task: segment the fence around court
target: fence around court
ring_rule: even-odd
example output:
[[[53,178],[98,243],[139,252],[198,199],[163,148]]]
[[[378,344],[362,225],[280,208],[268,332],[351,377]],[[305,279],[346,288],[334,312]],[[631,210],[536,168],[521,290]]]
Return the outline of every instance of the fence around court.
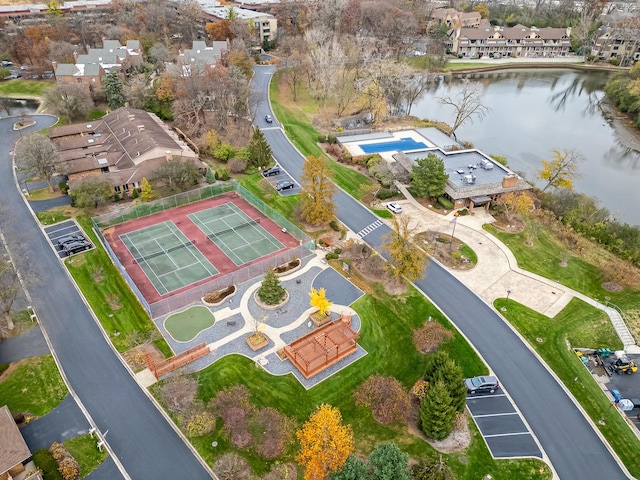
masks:
[[[315,247],[315,242],[299,228],[237,182],[233,181],[225,184],[217,185],[208,185],[198,189],[142,204],[135,205],[114,213],[93,217],[94,229],[113,262],[151,317],[156,318],[198,301],[208,293],[232,285],[236,285],[265,274],[268,269],[284,264],[295,258],[303,259],[311,255]],[[266,216],[285,229],[301,243],[297,246],[276,255],[248,265],[228,274],[217,277],[207,282],[150,304],[145,299],[104,237],[101,230],[127,221],[144,217],[175,207],[192,203],[226,193],[234,191]]]

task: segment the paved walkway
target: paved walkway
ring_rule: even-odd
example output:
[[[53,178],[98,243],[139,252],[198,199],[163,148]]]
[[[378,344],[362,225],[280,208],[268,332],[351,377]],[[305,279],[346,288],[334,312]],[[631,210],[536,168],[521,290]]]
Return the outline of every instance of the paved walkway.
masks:
[[[514,255],[505,244],[482,228],[484,224],[493,222],[494,218],[482,209],[476,209],[474,215],[458,216],[455,236],[472,248],[478,256],[478,262],[475,268],[463,271],[448,268],[449,271],[487,303],[491,305],[495,299],[506,297],[509,290],[509,298],[551,318],[555,317],[572,299],[576,297],[605,312],[609,317],[627,353],[640,353],[639,349],[625,323],[617,311],[565,286],[536,274],[519,268]],[[453,211],[444,216],[437,214],[426,208],[414,199],[404,186],[398,186],[407,199],[395,202],[403,207],[403,215],[408,215],[420,230],[433,230],[451,235],[452,229]]]

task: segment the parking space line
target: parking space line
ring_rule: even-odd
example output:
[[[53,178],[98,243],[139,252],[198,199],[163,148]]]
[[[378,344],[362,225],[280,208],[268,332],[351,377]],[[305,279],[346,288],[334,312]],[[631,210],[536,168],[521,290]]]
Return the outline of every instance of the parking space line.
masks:
[[[465,398],[469,399],[478,400],[490,398],[505,397],[507,396],[503,393],[501,394],[493,394],[478,396],[473,395],[469,395]]]
[[[479,418],[496,417],[512,415],[516,415],[517,416],[519,415],[518,412],[504,412],[506,413],[490,414],[478,415],[474,415],[475,418]]]
[[[491,438],[500,437],[515,436],[528,435],[532,435],[531,432],[527,431],[522,431],[524,432],[518,432],[502,434],[497,434],[483,435],[484,438]]]

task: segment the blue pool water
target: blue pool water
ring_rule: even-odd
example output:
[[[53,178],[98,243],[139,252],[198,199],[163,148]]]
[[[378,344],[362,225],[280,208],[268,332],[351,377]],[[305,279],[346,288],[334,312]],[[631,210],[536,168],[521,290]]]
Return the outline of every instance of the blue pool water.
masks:
[[[363,144],[358,145],[366,154],[393,151],[407,151],[428,148],[423,142],[418,142],[411,138],[402,138],[399,140],[395,140],[386,142]]]

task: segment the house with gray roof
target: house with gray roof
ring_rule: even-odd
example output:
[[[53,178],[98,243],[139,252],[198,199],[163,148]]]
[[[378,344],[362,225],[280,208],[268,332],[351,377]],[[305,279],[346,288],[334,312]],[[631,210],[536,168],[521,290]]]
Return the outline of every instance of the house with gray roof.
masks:
[[[223,64],[230,49],[229,41],[213,41],[210,47],[205,41],[194,41],[191,49],[185,49],[179,53],[176,63],[166,64],[166,70],[170,75],[186,77],[203,75],[212,70],[217,64]]]
[[[113,70],[121,71],[124,65],[137,65],[143,62],[140,43],[138,40],[130,40],[123,46],[118,40],[103,40],[103,48],[87,48],[87,54],[74,53],[75,64],[62,64],[52,63],[57,83],[64,84],[80,84],[92,90],[101,88],[103,77]]]
[[[571,44],[570,37],[572,28],[545,28],[527,27],[519,24],[512,27],[491,26],[487,20],[482,20],[479,26],[474,28],[459,26],[450,30],[448,34],[447,47],[455,54],[462,57],[479,58],[484,56],[539,57],[545,57],[566,56],[569,52]]]
[[[151,177],[155,168],[162,162],[176,158],[191,162],[204,172],[207,168],[195,152],[185,143],[181,137],[154,114],[141,110],[124,107],[109,113],[99,120],[52,128],[49,132],[49,136],[56,145],[58,151],[56,170],[67,175],[70,191],[85,177],[95,175],[103,176],[111,182],[115,192],[121,195],[139,187],[142,178]]]

